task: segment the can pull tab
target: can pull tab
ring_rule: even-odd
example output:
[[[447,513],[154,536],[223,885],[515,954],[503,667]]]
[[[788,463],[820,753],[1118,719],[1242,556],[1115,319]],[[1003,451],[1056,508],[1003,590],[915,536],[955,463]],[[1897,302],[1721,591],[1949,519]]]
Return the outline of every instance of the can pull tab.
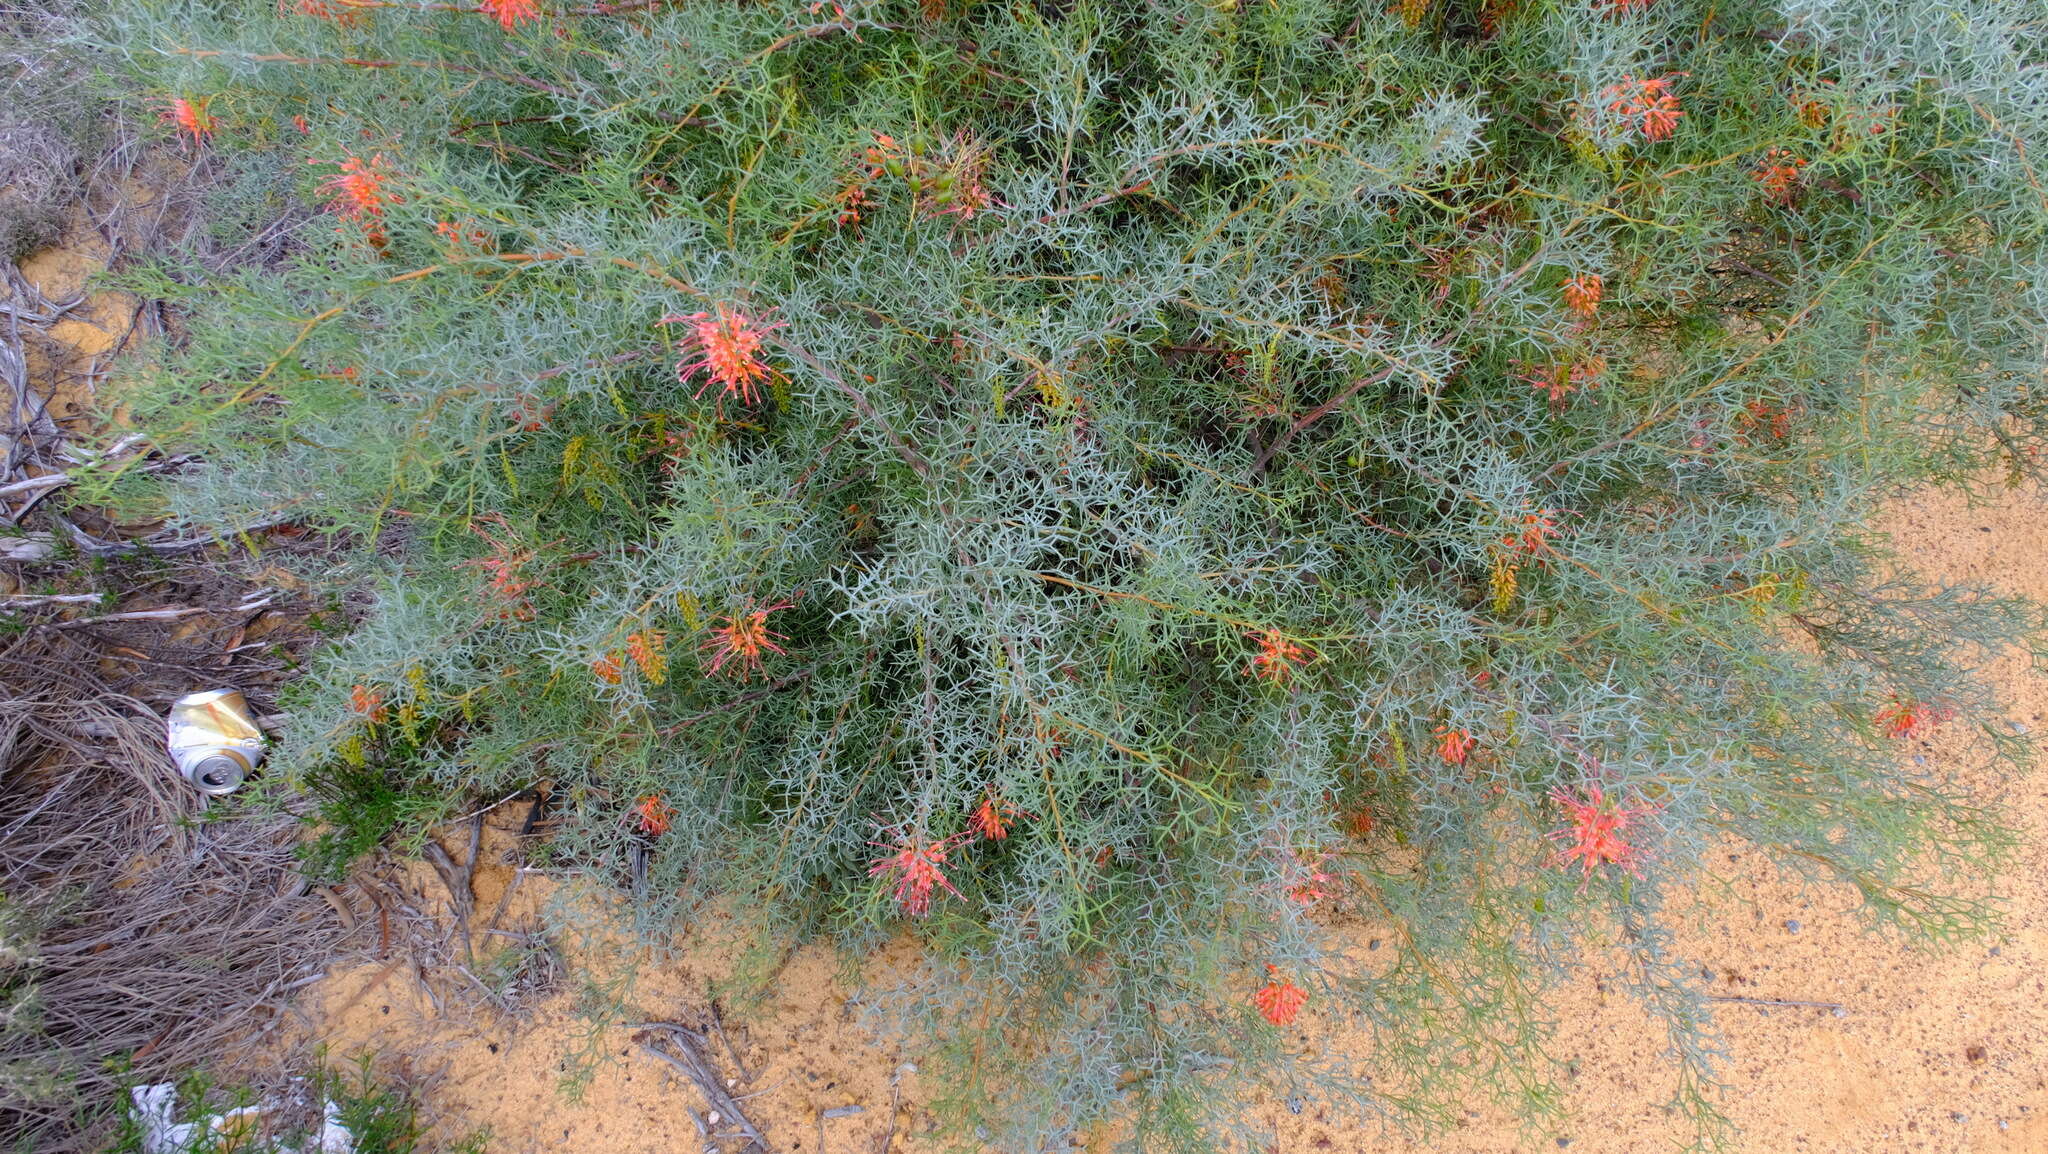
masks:
[[[178,773],[200,791],[214,796],[235,792],[264,757],[264,739],[241,692],[229,689],[216,689],[188,695],[173,703],[167,721],[167,747]]]

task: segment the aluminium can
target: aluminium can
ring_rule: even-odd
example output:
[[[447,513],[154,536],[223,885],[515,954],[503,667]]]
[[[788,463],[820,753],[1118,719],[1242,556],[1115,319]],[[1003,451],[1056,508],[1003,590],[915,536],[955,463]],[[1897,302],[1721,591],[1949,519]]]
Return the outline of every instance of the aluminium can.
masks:
[[[265,740],[241,692],[230,689],[217,689],[186,695],[173,703],[167,721],[167,746],[176,770],[190,785],[211,796],[235,792],[264,757]]]

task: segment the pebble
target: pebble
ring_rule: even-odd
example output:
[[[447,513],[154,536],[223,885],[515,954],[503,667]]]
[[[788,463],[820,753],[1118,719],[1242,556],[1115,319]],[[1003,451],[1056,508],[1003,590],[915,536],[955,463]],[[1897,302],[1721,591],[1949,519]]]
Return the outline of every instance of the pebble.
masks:
[[[1790,933],[1795,935],[1801,932],[1802,926],[1801,922],[1796,919],[1788,919],[1784,924],[1786,930]]]
[[[706,1119],[708,1124],[713,1125],[719,1124],[722,1120],[721,1114],[715,1110],[707,1112]]]

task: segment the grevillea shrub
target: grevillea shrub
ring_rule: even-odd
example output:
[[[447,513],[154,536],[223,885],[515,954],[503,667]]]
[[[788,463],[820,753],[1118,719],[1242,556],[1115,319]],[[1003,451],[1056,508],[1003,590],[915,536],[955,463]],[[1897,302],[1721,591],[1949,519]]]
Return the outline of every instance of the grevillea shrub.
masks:
[[[1555,1100],[1541,1052],[1543,977],[1606,942],[1658,1022],[1682,1108],[1708,1115],[1709,1021],[1668,933],[1667,896],[1733,847],[1858,894],[1873,920],[1940,935],[1984,924],[1980,871],[2006,839],[1995,818],[1904,752],[1935,726],[1980,727],[1994,770],[2025,753],[1967,668],[2036,627],[2032,608],[1915,580],[1869,521],[1907,483],[2035,470],[2042,447],[2048,73],[2033,3],[1691,0],[981,2],[140,0],[111,7],[102,38],[137,80],[136,114],[224,179],[263,180],[307,206],[290,261],[220,280],[166,264],[136,278],[182,310],[184,339],[128,378],[130,420],[201,465],[144,489],[133,470],[90,488],[250,542],[280,523],[332,536],[338,561],[313,576],[364,607],[359,623],[305,674],[274,776],[325,798],[328,865],[399,830],[544,782],[563,821],[550,852],[634,893],[652,926],[714,901],[769,939],[922,940],[930,968],[898,998],[961,1141],[1024,1149],[1100,1120],[1148,1148],[1227,1141],[1243,1078],[1428,1127],[1487,1097],[1539,1113]],[[1387,945],[1370,953],[1332,925],[1364,920]],[[1341,1027],[1363,1041],[1344,1053],[1304,1040]]]

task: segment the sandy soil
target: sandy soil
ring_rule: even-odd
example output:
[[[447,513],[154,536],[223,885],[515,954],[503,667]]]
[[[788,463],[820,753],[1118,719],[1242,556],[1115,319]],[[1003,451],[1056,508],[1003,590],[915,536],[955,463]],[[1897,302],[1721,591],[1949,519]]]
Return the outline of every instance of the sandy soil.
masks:
[[[2007,1154],[2048,1151],[2048,868],[2048,776],[1997,791],[2030,832],[2007,877],[2008,921],[1998,940],[1919,949],[1860,930],[1846,895],[1788,883],[1753,853],[1710,863],[1727,890],[1680,945],[1711,975],[1717,998],[1824,1003],[1818,1007],[1722,1001],[1718,1020],[1729,1057],[1721,1106],[1741,1130],[1740,1150],[1759,1152],[1969,1152]],[[545,916],[586,925],[563,986],[509,1015],[419,969],[395,946],[390,961],[339,970],[305,1001],[311,1036],[344,1053],[371,1050],[420,1083],[438,1135],[445,1141],[488,1130],[491,1150],[638,1154],[702,1146],[683,1110],[705,1110],[697,1090],[636,1048],[633,1022],[664,1019],[701,1023],[712,992],[739,961],[712,929],[664,960],[642,959],[615,993],[628,1010],[610,1021],[586,1017],[577,969],[619,977],[627,950],[601,914],[569,902],[553,880],[529,872],[500,922],[535,929]],[[764,1005],[725,1009],[730,1052],[713,1055],[776,1151],[866,1152],[933,1149],[914,1055],[872,1036],[857,1019],[858,1002],[829,952],[809,947],[789,957]],[[1496,1154],[1562,1146],[1588,1154],[1669,1149],[1682,1130],[1661,1109],[1671,1089],[1643,1015],[1596,970],[1559,987],[1550,1001],[1561,1024],[1556,1051],[1571,1063],[1569,1123],[1560,1133],[1533,1137],[1496,1118],[1476,1116],[1430,1149],[1445,1154]],[[2048,597],[2048,552],[2041,491],[1999,492],[1985,508],[1944,493],[1905,504],[1891,520],[1901,552],[1945,580],[1988,580],[2008,590]],[[1247,1119],[1269,1134],[1269,1150],[1403,1153],[1418,1149],[1379,1129],[1272,1102],[1247,1101]],[[476,886],[476,909],[493,910],[514,870],[502,861],[525,808],[514,804],[491,815]],[[2048,680],[2015,655],[1987,671],[2006,687],[2013,721],[2036,727],[2048,706]],[[1969,738],[1954,725],[1917,744],[1919,757],[1959,759]],[[447,890],[422,870],[404,890],[445,896]],[[1308,1044],[1344,1046],[1346,1038],[1318,1036],[1311,1011],[1303,1016]],[[909,964],[906,946],[867,966]],[[565,1092],[572,1070],[593,1059],[585,1080]],[[450,852],[460,861],[467,837],[449,836]]]
[[[132,294],[109,290],[91,291],[92,279],[106,270],[110,251],[107,242],[85,222],[83,211],[75,213],[62,245],[34,254],[19,265],[20,273],[49,301],[62,304],[83,297],[81,303],[47,328],[47,341],[32,339],[27,348],[30,374],[40,393],[49,398],[49,415],[67,430],[84,431],[91,416],[92,384],[133,328],[138,302]]]

